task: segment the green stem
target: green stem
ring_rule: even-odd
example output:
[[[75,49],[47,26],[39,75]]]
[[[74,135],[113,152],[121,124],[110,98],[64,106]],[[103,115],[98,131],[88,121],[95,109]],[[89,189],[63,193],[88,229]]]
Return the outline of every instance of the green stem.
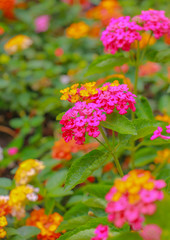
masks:
[[[151,32],[150,37],[149,35],[148,41],[145,48],[144,48],[141,58],[140,62],[142,62],[144,57],[149,44],[151,38],[153,34],[153,32]]]
[[[124,176],[121,166],[117,157],[113,151],[105,134],[102,128],[102,127],[99,126],[99,129],[108,147],[109,151],[113,157],[114,161],[118,171],[119,174],[122,178]]]

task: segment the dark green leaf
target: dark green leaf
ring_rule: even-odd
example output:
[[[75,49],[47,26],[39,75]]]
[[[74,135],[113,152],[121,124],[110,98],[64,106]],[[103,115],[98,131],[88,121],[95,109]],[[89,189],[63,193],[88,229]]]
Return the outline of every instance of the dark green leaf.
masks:
[[[139,150],[136,152],[135,153],[135,165],[136,167],[140,167],[145,166],[145,165],[150,163],[153,162],[153,161],[157,155],[155,149],[153,148],[149,148],[149,147],[147,148],[143,148]]]

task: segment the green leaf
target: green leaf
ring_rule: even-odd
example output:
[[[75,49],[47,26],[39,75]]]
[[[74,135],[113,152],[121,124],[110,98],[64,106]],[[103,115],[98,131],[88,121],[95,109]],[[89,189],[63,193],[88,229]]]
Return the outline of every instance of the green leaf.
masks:
[[[55,198],[50,198],[46,197],[45,200],[45,214],[49,215],[50,214],[51,214],[55,206],[55,202],[56,202]]]
[[[11,188],[12,184],[12,180],[7,178],[0,178],[0,188],[9,189]]]
[[[94,150],[92,151],[78,159],[74,161],[68,172],[66,180],[65,189],[71,189],[75,187],[76,185],[81,183],[85,181],[94,171],[108,162],[111,158],[111,154],[103,151],[95,150]]]
[[[113,113],[109,115],[108,114],[106,121],[101,122],[100,126],[101,125],[106,128],[113,130],[122,134],[130,134],[135,135],[137,134],[136,131],[135,127],[131,121],[124,116],[123,116],[118,113]]]
[[[146,140],[142,142],[142,145],[145,146],[153,146],[166,144],[170,144],[170,139],[168,140],[163,139],[159,138],[152,140]]]
[[[138,97],[136,101],[136,115],[140,118],[145,119],[154,120],[154,116],[153,115],[152,110],[148,101],[145,97],[141,96],[142,97]]]
[[[135,165],[136,167],[140,167],[145,166],[145,165],[150,163],[153,162],[153,161],[157,155],[156,152],[157,151],[153,148],[143,148],[141,149],[136,152],[135,153]]]
[[[61,120],[63,116],[65,113],[66,112],[61,112],[63,113],[58,114],[56,118],[56,120]]]
[[[105,209],[106,207],[106,201],[104,199],[93,197],[94,198],[90,198],[82,202],[86,205],[86,206],[100,208]]]
[[[104,198],[105,196],[110,190],[112,186],[113,185],[109,185],[98,183],[96,184],[90,184],[84,187],[83,188],[82,190],[89,194],[100,198]]]
[[[149,135],[153,133],[160,124],[156,121],[154,121],[146,119],[135,119],[133,122],[134,125],[136,129],[137,133],[137,135],[136,136],[132,136],[131,139],[132,140],[136,140],[140,138],[142,138]]]
[[[14,119],[10,120],[10,126],[14,128],[18,128],[22,127],[24,123],[22,119],[18,118],[12,118]]]
[[[170,63],[170,49],[169,48],[165,48],[167,49],[159,50],[159,51],[156,55],[154,60],[155,62],[164,63]]]
[[[69,240],[90,240],[94,235],[94,233],[95,229],[90,229],[88,230],[89,229],[81,231],[76,234],[75,234],[72,236],[67,239]]]
[[[42,116],[36,116],[32,118],[31,117],[30,123],[32,127],[36,127],[40,125],[41,125],[44,120],[44,117]]]
[[[62,197],[66,196],[74,194],[73,193],[73,191],[70,191],[65,189],[61,187],[56,187],[58,188],[48,190],[47,195],[49,197]]]
[[[19,235],[23,237],[24,239],[25,240],[37,235],[40,233],[40,229],[36,227],[32,226],[24,226],[17,229]]]
[[[113,240],[111,239],[116,240],[142,240],[142,237],[140,237],[139,233],[135,232],[137,233],[133,232],[123,232],[119,234],[118,234],[113,237],[112,237],[107,240]]]
[[[67,172],[67,170],[60,170],[62,171],[54,172],[51,173],[49,178],[48,179],[46,186],[47,191],[54,190],[56,188],[57,188],[63,184],[66,178]]]
[[[93,75],[93,74],[105,72],[109,70],[112,70],[114,66],[119,66],[123,65],[123,64],[128,62],[128,59],[123,56],[123,54],[119,53],[118,53],[114,55],[110,54],[101,56],[96,59],[92,62],[88,68],[86,73],[85,76]]]

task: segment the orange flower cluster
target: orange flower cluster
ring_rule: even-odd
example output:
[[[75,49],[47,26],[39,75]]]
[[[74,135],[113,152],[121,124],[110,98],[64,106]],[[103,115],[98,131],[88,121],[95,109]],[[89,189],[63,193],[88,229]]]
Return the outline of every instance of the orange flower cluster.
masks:
[[[4,238],[6,236],[6,232],[3,228],[7,225],[7,220],[5,216],[11,212],[11,209],[8,202],[9,198],[8,196],[0,196],[0,238]]]
[[[138,46],[138,42],[139,42],[139,48],[143,49],[144,48],[148,45],[150,45],[150,46],[154,44],[156,41],[156,39],[148,33],[146,32],[145,32],[141,34],[142,38],[140,41],[139,41],[135,41],[132,45],[133,48],[137,48]]]
[[[76,144],[74,140],[68,141],[70,142],[65,142],[63,138],[62,138],[58,141],[56,141],[52,149],[52,157],[56,159],[61,159],[70,160],[72,157],[72,153],[77,153],[75,152],[81,151],[88,152],[98,147],[98,143],[90,143],[82,145],[80,145]]]
[[[37,239],[42,240],[54,240],[58,239],[61,235],[60,233],[55,233],[60,224],[63,220],[63,218],[60,214],[56,213],[55,213],[48,215],[45,214],[44,209],[41,209],[37,210],[33,210],[31,213],[31,214],[30,218],[27,219],[26,224],[26,225],[30,226],[34,226],[40,229],[41,231],[41,233],[37,235]]]
[[[72,0],[61,0],[64,2],[70,5],[79,4],[83,7],[88,7],[90,5],[90,1],[88,0],[76,0],[78,1]]]
[[[170,163],[170,149],[165,149],[163,150],[157,151],[157,156],[154,160],[155,163],[161,163],[165,161],[168,161],[166,162]]]
[[[129,67],[127,64],[123,64],[122,66],[118,66],[114,67],[115,72],[120,73],[124,73],[124,75],[127,71],[128,73]]]
[[[109,24],[111,18],[115,17],[116,18],[122,16],[122,9],[118,1],[116,0],[102,0],[99,4],[98,6],[94,7],[89,10],[88,10],[86,14],[87,18],[91,18],[93,19],[100,20],[103,25],[106,26]]]
[[[84,37],[86,37],[87,36],[90,29],[90,27],[85,23],[81,21],[81,22],[71,24],[66,30],[66,36],[70,38],[78,39]]]
[[[157,115],[155,118],[156,120],[166,122],[170,124],[170,116],[166,114],[162,115]]]
[[[6,18],[10,18],[10,19],[14,17],[14,12],[15,0],[0,0],[0,10],[2,10],[3,14]]]
[[[145,64],[140,66],[139,71],[139,76],[141,77],[148,76],[152,76],[158,72],[160,71],[161,67],[158,63],[152,62],[148,62]]]

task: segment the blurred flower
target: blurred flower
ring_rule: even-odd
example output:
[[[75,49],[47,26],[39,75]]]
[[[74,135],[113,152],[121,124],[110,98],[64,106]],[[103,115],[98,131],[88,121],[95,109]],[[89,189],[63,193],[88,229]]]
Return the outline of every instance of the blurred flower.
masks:
[[[77,0],[77,2],[74,1],[76,0],[61,0],[64,2],[70,5],[77,4],[79,4],[84,8],[88,7],[90,4],[90,0]]]
[[[66,36],[70,38],[78,39],[84,37],[86,37],[87,36],[90,29],[90,27],[85,23],[81,21],[81,22],[71,24],[66,30]]]
[[[63,55],[64,54],[64,50],[61,48],[57,48],[55,51],[55,56],[59,57]]]
[[[109,227],[107,226],[105,226],[101,224],[99,225],[98,225],[94,232],[96,235],[95,237],[91,238],[91,240],[107,240],[107,239],[109,235]]]
[[[7,220],[5,216],[9,214],[11,211],[11,209],[8,202],[9,198],[8,196],[0,196],[0,238],[5,238],[6,234],[6,232],[3,228],[7,225]]]
[[[5,51],[9,54],[13,54],[21,50],[27,49],[28,47],[32,45],[33,41],[28,37],[24,35],[18,35],[14,37],[7,42],[4,46]]]
[[[103,168],[103,173],[109,172],[110,170],[114,169],[114,164],[110,162],[111,163],[107,163]]]
[[[1,35],[5,32],[3,27],[0,26],[0,35]]]
[[[34,176],[36,176],[40,171],[44,169],[45,165],[44,167],[43,163],[37,160],[33,159],[30,159],[26,160],[21,163],[20,163],[19,167],[16,172],[14,178],[16,182],[17,185],[24,185],[30,182]]]
[[[155,224],[149,224],[145,226],[144,226],[143,230],[140,233],[141,237],[142,235],[143,240],[161,240],[162,229],[158,226]]]
[[[139,42],[139,47],[142,49],[146,47],[147,45],[151,46],[152,45],[156,42],[156,39],[150,34],[146,32],[145,32],[141,34],[142,38]],[[138,41],[135,41],[132,45],[132,47],[137,48],[138,46]]]
[[[161,190],[163,188],[167,185],[163,180],[155,180],[149,171],[139,170],[133,170],[123,177],[123,178],[115,180],[114,185],[106,196],[106,199],[108,202],[106,209],[106,211],[109,215],[108,216],[108,220],[114,224],[115,226],[120,228],[127,222],[130,224],[131,228],[135,231],[141,230],[145,215],[153,215],[156,210],[156,201],[162,200],[164,196]]]
[[[153,140],[160,137],[161,138],[166,140],[170,139],[170,136],[166,136],[161,134],[163,130],[162,127],[158,127],[157,130],[155,130],[151,138],[149,139],[152,140]],[[166,132],[169,133],[170,133],[170,125],[166,126],[166,128],[167,129]]]
[[[66,75],[61,75],[60,78],[60,82],[64,84],[67,84],[71,81],[70,76]]]
[[[1,54],[0,57],[0,63],[3,64],[8,64],[10,60],[10,57],[9,56],[5,54]]]
[[[95,38],[99,38],[101,30],[101,26],[100,25],[95,23],[96,24],[94,24],[90,27],[89,34],[87,34],[91,37]]]
[[[66,143],[62,137],[59,141],[56,141],[52,149],[52,157],[56,159],[61,159],[70,160],[72,157],[72,153],[77,153],[75,152],[81,151],[88,152],[98,147],[98,143],[90,143],[86,144],[79,146],[81,145],[76,144],[74,140],[69,141],[71,142]]]
[[[49,26],[50,17],[47,15],[43,15],[38,17],[35,19],[35,30],[37,33],[46,32],[48,30]]]
[[[16,155],[18,152],[18,148],[16,147],[12,147],[7,150],[9,156],[10,155],[13,156],[11,155]]]
[[[145,64],[140,66],[139,69],[139,76],[141,77],[148,76],[152,76],[158,72],[159,72],[161,68],[160,64],[153,62],[148,62]]]
[[[13,18],[14,16],[14,12],[15,0],[0,0],[0,10],[2,10],[3,14],[6,18]]]
[[[57,239],[62,235],[59,233],[55,233],[57,229],[63,220],[63,217],[59,214],[56,212],[52,214],[48,215],[46,215],[44,209],[40,209],[38,210],[33,210],[31,213],[31,214],[30,218],[27,219],[26,224],[28,226],[34,226],[40,229],[41,231],[41,233],[37,235],[37,239],[42,240],[49,240],[47,239],[53,240]]]
[[[32,86],[31,86],[34,91],[41,90],[52,85],[51,80],[49,78],[45,77],[42,78],[32,84]]]
[[[162,149],[164,150],[157,151],[157,155],[155,159],[154,160],[155,163],[161,163],[165,161],[168,161],[166,162],[170,163],[170,149]]]
[[[170,45],[170,35],[168,34],[167,33],[164,37],[164,40],[166,44]]]
[[[120,73],[124,73],[124,75],[127,71],[128,73],[129,67],[127,64],[123,64],[122,66],[118,66],[114,67],[115,72]]]
[[[156,120],[166,122],[170,124],[170,116],[165,113],[164,115],[157,115],[155,118]]]
[[[28,201],[37,201],[38,197],[36,193],[40,190],[39,189],[34,187],[30,185],[21,185],[16,187],[12,190],[11,191],[9,195],[9,205],[11,206],[12,212],[11,212],[13,216],[17,217],[17,219],[20,219],[24,217],[25,215],[25,205],[26,205]]]

